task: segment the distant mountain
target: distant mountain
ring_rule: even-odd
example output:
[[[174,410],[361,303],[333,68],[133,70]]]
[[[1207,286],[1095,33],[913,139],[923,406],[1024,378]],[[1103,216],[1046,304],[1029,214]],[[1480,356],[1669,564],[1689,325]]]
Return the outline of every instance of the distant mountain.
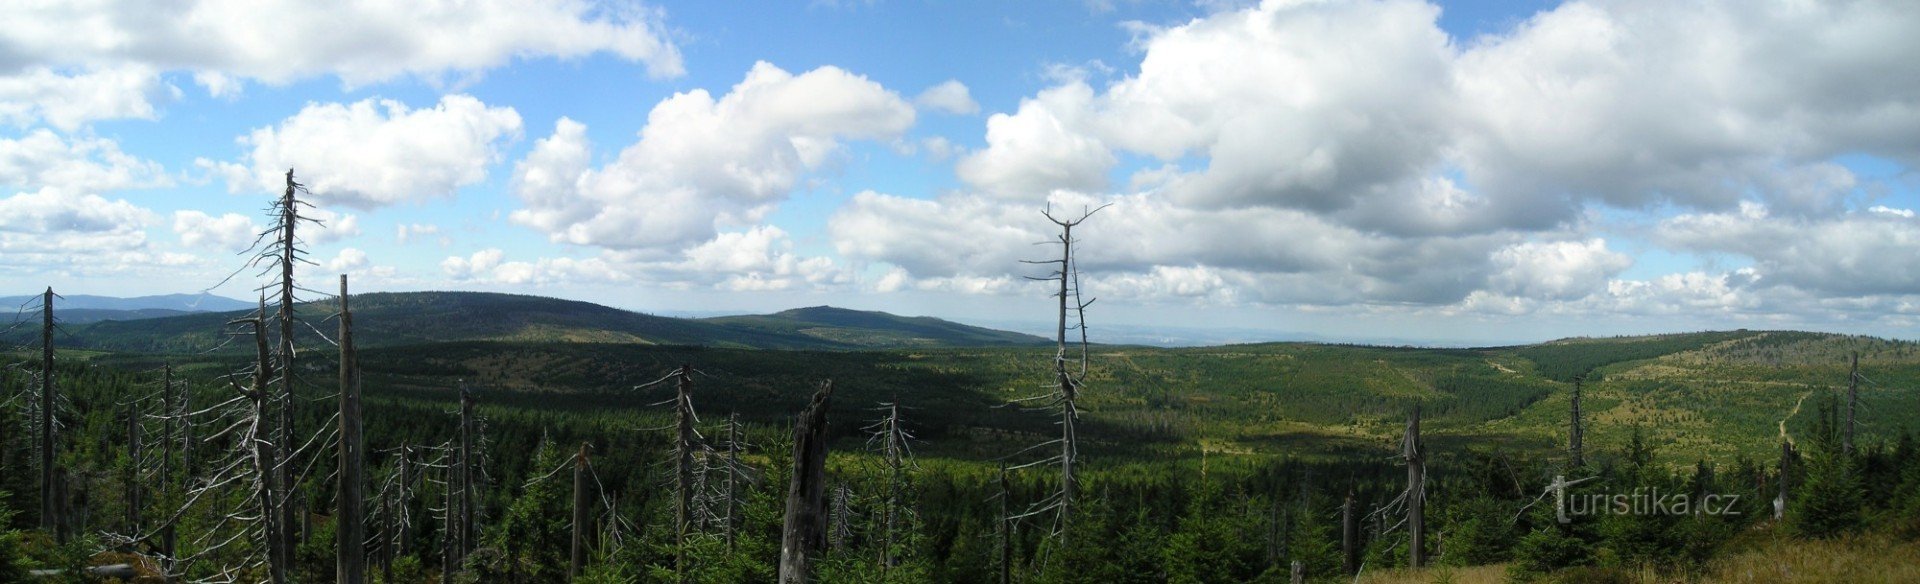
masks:
[[[689,345],[769,349],[849,349],[899,347],[1004,346],[1039,344],[1038,337],[965,325],[928,317],[906,317],[825,307],[793,310],[764,316],[691,319],[656,316],[584,302],[533,296],[472,292],[367,293],[353,297],[357,344],[369,347],[460,341],[586,342]],[[188,314],[138,320],[121,319],[86,322],[66,317],[69,332],[77,345],[97,349],[146,352],[176,352],[206,350],[227,342],[226,323],[247,314],[243,311]],[[331,301],[298,305],[300,317],[321,331],[334,330],[326,320],[337,310]],[[0,339],[18,343],[26,338]]]
[[[824,306],[788,310],[768,315],[715,317],[700,320],[739,330],[752,330],[774,334],[807,336],[829,342],[860,347],[1013,346],[1046,344],[1048,340],[1039,336],[966,325],[932,317],[904,317],[883,312],[861,311]]]
[[[77,294],[73,295],[60,295],[55,302],[56,312],[72,309],[131,311],[162,309],[183,312],[214,312],[244,310],[252,306],[246,302],[209,294],[174,294],[131,297],[116,297]],[[0,307],[12,308],[31,303],[36,305],[40,300],[40,294],[0,297]]]

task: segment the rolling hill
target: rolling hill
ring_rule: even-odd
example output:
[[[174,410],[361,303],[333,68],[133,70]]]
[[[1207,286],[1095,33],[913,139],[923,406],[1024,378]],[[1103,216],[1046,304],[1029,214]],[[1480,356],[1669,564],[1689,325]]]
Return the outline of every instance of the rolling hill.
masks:
[[[679,345],[761,349],[848,349],[902,347],[1012,346],[1044,344],[1039,337],[969,326],[929,317],[902,317],[884,313],[819,307],[760,316],[690,319],[657,316],[584,302],[525,295],[471,292],[365,293],[354,298],[359,344],[374,347],[464,341],[573,342]],[[99,350],[173,353],[210,350],[227,342],[226,323],[244,315],[245,311],[193,313],[138,320],[59,311],[69,336],[61,344]],[[320,330],[330,330],[325,322],[335,310],[329,302],[298,305],[302,318]],[[14,330],[4,341],[26,343],[32,331]]]

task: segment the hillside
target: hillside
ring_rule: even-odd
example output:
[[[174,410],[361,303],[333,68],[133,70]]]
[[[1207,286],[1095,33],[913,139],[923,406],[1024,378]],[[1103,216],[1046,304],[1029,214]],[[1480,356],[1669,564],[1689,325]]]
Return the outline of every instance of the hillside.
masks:
[[[584,302],[534,296],[472,292],[366,293],[355,298],[355,311],[362,328],[357,337],[361,346],[378,347],[466,341],[619,343],[653,345],[687,345],[763,349],[836,349],[1026,345],[1044,341],[1036,337],[958,324],[934,318],[905,318],[887,314],[820,307],[762,316],[709,319],[688,319],[656,316]],[[242,311],[195,313],[136,320],[120,315],[58,311],[68,335],[62,344],[99,350],[174,353],[210,350],[227,342],[225,323],[246,314]],[[298,305],[302,318],[323,331],[334,309],[329,302]],[[4,341],[27,343],[35,331],[14,330]]]
[[[862,347],[1015,346],[1046,344],[1048,339],[1026,334],[966,325],[931,317],[904,317],[882,312],[862,311],[823,306],[787,310],[768,315],[718,317],[701,320],[737,330],[750,330],[783,335],[801,335],[833,343]]]
[[[134,311],[160,309],[184,312],[210,312],[244,310],[249,306],[246,302],[209,294],[174,294],[131,297],[115,297],[79,294],[61,295],[56,300],[56,311],[71,309]],[[12,308],[27,304],[37,305],[40,300],[40,294],[0,297],[0,307]]]

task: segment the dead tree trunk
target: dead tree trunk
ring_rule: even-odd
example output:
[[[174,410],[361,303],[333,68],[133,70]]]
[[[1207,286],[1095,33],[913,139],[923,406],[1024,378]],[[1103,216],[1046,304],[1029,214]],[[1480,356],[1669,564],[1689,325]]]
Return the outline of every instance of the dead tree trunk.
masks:
[[[1574,377],[1574,385],[1571,397],[1569,447],[1571,466],[1577,468],[1585,465],[1584,460],[1583,442],[1584,430],[1582,421],[1581,394],[1583,377]]]
[[[138,400],[130,400],[127,406],[127,453],[128,465],[125,476],[126,522],[126,531],[130,534],[139,534],[142,528],[142,513],[144,506],[142,499],[142,486],[139,475],[139,469],[143,466],[140,461],[142,455],[141,424],[141,413],[137,405]]]
[[[587,485],[588,443],[582,442],[574,462],[573,507],[570,561],[568,581],[576,581],[582,572],[586,561],[587,545],[585,541],[585,534],[589,523],[588,509],[590,505]]]
[[[273,362],[270,357],[266,332],[264,295],[260,301],[258,314],[251,320],[256,344],[256,365],[254,382],[249,396],[253,402],[253,413],[255,450],[256,482],[260,499],[261,539],[267,549],[270,579],[275,584],[287,583],[287,570],[291,556],[287,541],[283,536],[285,516],[279,512],[285,501],[274,472],[281,466],[276,445],[262,430],[270,418],[270,385],[273,373]]]
[[[55,353],[53,346],[54,316],[54,293],[50,286],[43,294],[42,312],[43,324],[39,406],[39,449],[41,477],[41,528],[55,535],[57,542],[64,544],[68,538],[67,525],[58,498],[60,470],[55,464],[56,437],[54,432],[55,411],[56,405],[54,376]]]
[[[279,287],[280,296],[277,317],[279,328],[279,366],[281,391],[280,448],[283,452],[283,459],[276,469],[280,489],[286,496],[282,505],[282,544],[290,557],[297,544],[294,527],[299,506],[293,503],[296,487],[293,473],[297,433],[294,413],[296,397],[294,374],[295,349],[293,340],[295,291],[294,269],[303,250],[298,249],[295,228],[300,219],[296,192],[301,186],[294,181],[292,168],[286,173],[286,188],[278,207],[280,233],[278,237],[280,278]]]
[[[1793,456],[1793,447],[1791,442],[1783,439],[1781,443],[1781,453],[1778,465],[1779,475],[1777,482],[1777,496],[1773,503],[1774,519],[1779,520],[1784,518],[1784,511],[1789,500],[1789,480]]]
[[[1011,486],[1006,463],[1000,464],[999,481],[1001,502],[1000,507],[998,536],[999,542],[998,572],[1000,584],[1011,584],[1012,543],[1014,520],[1011,514]]]
[[[184,407],[176,408],[172,370],[170,363],[163,366],[162,407],[164,414],[162,425],[162,450],[159,481],[161,492],[161,503],[169,508],[177,502],[173,498],[182,491],[173,482],[173,471],[175,460],[176,439],[175,432],[176,417],[183,413]],[[174,521],[168,520],[161,528],[159,535],[159,546],[161,555],[166,558],[173,558],[175,553],[176,535]]]
[[[1854,450],[1856,423],[1856,411],[1858,403],[1858,383],[1860,379],[1858,371],[1858,352],[1854,351],[1851,356],[1851,364],[1848,382],[1848,395],[1846,428],[1843,440],[1843,455],[1852,456]]]
[[[456,467],[457,461],[449,460],[445,470],[443,511],[442,516],[443,520],[441,541],[442,565],[442,573],[441,582],[452,582],[455,570],[459,562],[455,550],[458,537],[455,517],[458,511],[456,502],[457,476]],[[452,458],[451,454],[446,458]]]
[[[341,274],[339,297],[341,312],[339,318],[340,379],[337,505],[335,514],[337,555],[335,581],[345,584],[358,584],[365,581],[366,571],[364,541],[363,509],[364,455],[362,449],[360,381],[352,333],[352,317],[349,304],[348,276]]]
[[[474,401],[471,390],[463,383],[461,388],[460,429],[460,444],[458,457],[459,499],[459,511],[458,534],[456,550],[458,558],[462,559],[473,550],[475,506],[474,487],[474,417]]]
[[[793,470],[786,498],[778,579],[781,584],[804,584],[810,580],[810,562],[823,548],[826,534],[825,465],[827,454],[827,412],[832,391],[832,382],[827,380],[813,396],[809,405],[797,418],[792,452]]]
[[[411,490],[413,483],[411,461],[411,445],[403,442],[399,451],[399,472],[398,501],[397,506],[401,513],[406,513],[410,517]],[[395,553],[396,557],[408,555],[410,549],[410,543],[412,539],[412,521],[408,519],[399,525],[398,536]]]
[[[738,459],[739,450],[738,413],[730,413],[728,420],[728,432],[726,456],[726,466],[727,472],[725,486],[726,493],[725,508],[725,522],[723,526],[724,536],[729,552],[735,551],[736,539],[735,534],[738,493],[737,482],[740,471]]]
[[[1358,572],[1359,551],[1358,546],[1358,529],[1353,512],[1354,499],[1350,489],[1341,505],[1342,545],[1342,575],[1353,576]]]
[[[1423,510],[1424,504],[1424,462],[1425,454],[1420,442],[1419,409],[1416,405],[1410,416],[1403,445],[1403,453],[1408,469],[1408,484],[1406,497],[1408,514],[1407,521],[1410,536],[1409,543],[1409,556],[1410,566],[1416,568],[1422,567],[1425,562],[1424,543],[1425,539]]]
[[[695,439],[694,414],[691,397],[692,371],[690,365],[683,364],[677,373],[676,394],[676,430],[675,453],[676,467],[675,568],[678,578],[684,583],[690,578],[686,556],[691,526],[694,489],[694,456],[693,451]]]
[[[1074,506],[1078,494],[1077,467],[1077,394],[1087,366],[1087,340],[1084,316],[1085,310],[1093,301],[1081,301],[1072,229],[1100,209],[1095,209],[1082,214],[1081,218],[1069,220],[1057,218],[1048,211],[1043,214],[1060,229],[1061,259],[1027,263],[1057,264],[1058,270],[1049,277],[1032,279],[1043,280],[1058,280],[1057,346],[1054,361],[1055,384],[1058,392],[1056,396],[1061,418],[1060,464],[1060,486],[1053,503],[1057,510],[1056,534],[1061,547],[1068,547]],[[1078,375],[1069,371],[1068,330],[1079,330],[1081,350]],[[1073,326],[1069,326],[1069,312],[1078,315]]]

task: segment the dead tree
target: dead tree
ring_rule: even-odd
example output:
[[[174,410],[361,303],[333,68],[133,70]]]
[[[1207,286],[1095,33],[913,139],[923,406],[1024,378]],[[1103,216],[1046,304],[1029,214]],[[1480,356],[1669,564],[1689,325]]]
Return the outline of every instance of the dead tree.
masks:
[[[475,498],[475,454],[476,448],[474,400],[473,393],[463,382],[460,391],[460,442],[457,460],[459,500],[459,522],[457,528],[457,554],[461,560],[472,551],[475,533],[474,528],[477,502]]]
[[[827,381],[812,397],[809,405],[796,419],[792,452],[793,471],[787,491],[783,521],[781,555],[778,570],[778,581],[782,584],[803,584],[810,581],[810,565],[813,558],[822,551],[826,535],[825,464],[828,452],[827,415],[832,389],[832,381]]]
[[[739,450],[738,413],[730,413],[728,418],[726,450],[726,461],[725,496],[723,533],[729,552],[735,551],[735,535],[738,492],[737,481],[741,471],[738,459]]]
[[[459,464],[457,460],[448,460],[444,472],[444,504],[442,516],[443,520],[441,540],[442,550],[442,573],[441,582],[452,582],[454,573],[460,561],[456,553],[459,536],[457,532],[456,517],[458,510],[455,493],[458,488],[457,471]],[[449,453],[450,457],[457,458],[458,453]]]
[[[1773,503],[1774,519],[1779,520],[1784,518],[1784,512],[1789,499],[1789,481],[1794,455],[1794,448],[1790,441],[1783,439],[1781,443],[1780,459],[1778,463],[1779,475],[1777,482],[1777,495]]]
[[[1851,354],[1851,365],[1848,378],[1848,399],[1846,415],[1846,427],[1843,439],[1843,454],[1849,456],[1853,455],[1856,427],[1856,411],[1858,404],[1858,386],[1860,379],[1858,371],[1858,364],[1859,356],[1857,350]]]
[[[1055,514],[1054,534],[1063,549],[1068,544],[1074,504],[1078,491],[1076,468],[1077,458],[1077,398],[1087,371],[1088,345],[1084,310],[1094,302],[1082,298],[1074,246],[1073,229],[1105,206],[1082,213],[1080,217],[1069,220],[1055,217],[1049,209],[1042,214],[1062,230],[1056,241],[1061,247],[1061,256],[1058,260],[1023,261],[1030,264],[1055,265],[1055,270],[1045,276],[1027,278],[1038,281],[1057,282],[1057,339],[1052,392],[1044,396],[1052,407],[1057,408],[1061,427],[1060,454],[1052,460],[1059,465],[1060,479],[1058,490],[1025,516],[1052,510]],[[1072,372],[1068,335],[1071,330],[1079,331],[1078,373]]]
[[[1353,512],[1354,501],[1352,491],[1348,490],[1341,507],[1342,574],[1346,576],[1352,576],[1357,574],[1359,567],[1358,529]]]
[[[276,237],[262,253],[265,258],[271,259],[279,274],[277,285],[278,303],[276,318],[279,326],[277,353],[280,376],[280,443],[285,455],[276,470],[276,478],[281,492],[288,496],[282,500],[281,544],[291,557],[291,551],[297,546],[295,526],[299,507],[293,499],[298,479],[293,473],[298,452],[294,448],[296,433],[294,409],[296,400],[295,360],[296,354],[294,335],[296,316],[294,312],[297,288],[294,275],[296,265],[300,263],[314,264],[306,259],[296,228],[303,221],[318,223],[315,219],[301,216],[301,206],[311,206],[298,198],[298,192],[305,192],[305,187],[294,180],[294,170],[287,170],[284,193],[274,206],[274,221],[267,231]]]
[[[578,579],[585,565],[587,548],[585,536],[589,519],[588,510],[590,503],[587,484],[588,446],[587,442],[582,442],[574,461],[572,527],[569,570],[567,579],[571,582]]]
[[[163,366],[162,397],[162,449],[159,474],[160,496],[163,504],[171,504],[175,495],[179,492],[173,481],[173,471],[175,460],[176,438],[175,434],[176,422],[182,411],[176,407],[172,369],[170,363]],[[176,532],[173,522],[168,521],[161,528],[158,547],[163,557],[171,558],[175,555]]]
[[[1576,376],[1574,380],[1574,384],[1571,396],[1570,415],[1569,450],[1571,466],[1575,468],[1585,466],[1584,460],[1583,443],[1584,432],[1581,405],[1581,391],[1584,376]]]
[[[907,499],[907,472],[913,464],[910,442],[912,435],[903,427],[898,402],[884,403],[879,408],[886,413],[882,419],[868,426],[869,448],[879,454],[887,474],[886,491],[882,494],[880,521],[877,537],[879,551],[877,561],[883,579],[896,560],[893,555],[898,523],[906,512],[904,506]]]
[[[58,441],[55,431],[56,400],[55,395],[55,353],[53,345],[55,293],[49,286],[42,295],[42,351],[39,399],[39,447],[41,478],[41,528],[55,535],[57,542],[64,544],[68,539],[68,528],[59,499],[61,470],[56,464],[55,450]]]
[[[1409,531],[1409,556],[1410,566],[1417,569],[1425,564],[1424,543],[1425,539],[1423,510],[1424,504],[1424,470],[1425,452],[1420,440],[1419,411],[1417,404],[1410,415],[1403,444],[1403,454],[1408,470],[1408,485],[1406,493],[1407,511],[1407,523]]]
[[[1012,543],[1014,524],[1014,519],[1010,511],[1011,487],[1007,467],[1004,462],[999,466],[1000,510],[997,534],[998,538],[998,568],[1000,584],[1011,584]]]
[[[828,522],[829,528],[829,537],[828,548],[843,550],[852,537],[852,521],[854,514],[851,507],[853,495],[852,490],[846,483],[842,482],[835,485],[830,501]]]
[[[138,398],[129,400],[126,412],[127,419],[126,424],[127,439],[126,450],[128,465],[125,471],[126,533],[140,533],[142,526],[142,513],[144,506],[142,501],[143,487],[139,471],[143,467],[141,463],[142,451],[142,433],[141,414],[138,404]]]
[[[274,369],[269,357],[265,318],[265,302],[262,296],[258,312],[250,322],[256,343],[256,364],[254,380],[249,397],[253,403],[252,423],[254,431],[250,437],[255,445],[254,461],[258,496],[261,502],[259,507],[262,542],[268,553],[268,562],[271,581],[277,584],[287,582],[287,571],[292,559],[290,540],[283,535],[291,531],[281,523],[289,517],[279,512],[286,502],[286,492],[281,490],[276,469],[284,466],[279,458],[277,445],[264,434],[264,421],[269,419],[270,385]]]
[[[342,273],[338,298],[340,303],[339,327],[339,431],[337,495],[335,516],[337,553],[335,582],[354,584],[364,582],[366,573],[363,517],[364,454],[362,450],[360,380],[352,334],[352,317],[349,304],[348,277]]]
[[[695,419],[691,395],[692,383],[692,368],[684,363],[677,373],[675,407],[676,420],[675,457],[676,464],[675,569],[680,580],[685,583],[690,577],[687,555],[693,512],[692,507],[694,499],[694,449],[696,444]]]

